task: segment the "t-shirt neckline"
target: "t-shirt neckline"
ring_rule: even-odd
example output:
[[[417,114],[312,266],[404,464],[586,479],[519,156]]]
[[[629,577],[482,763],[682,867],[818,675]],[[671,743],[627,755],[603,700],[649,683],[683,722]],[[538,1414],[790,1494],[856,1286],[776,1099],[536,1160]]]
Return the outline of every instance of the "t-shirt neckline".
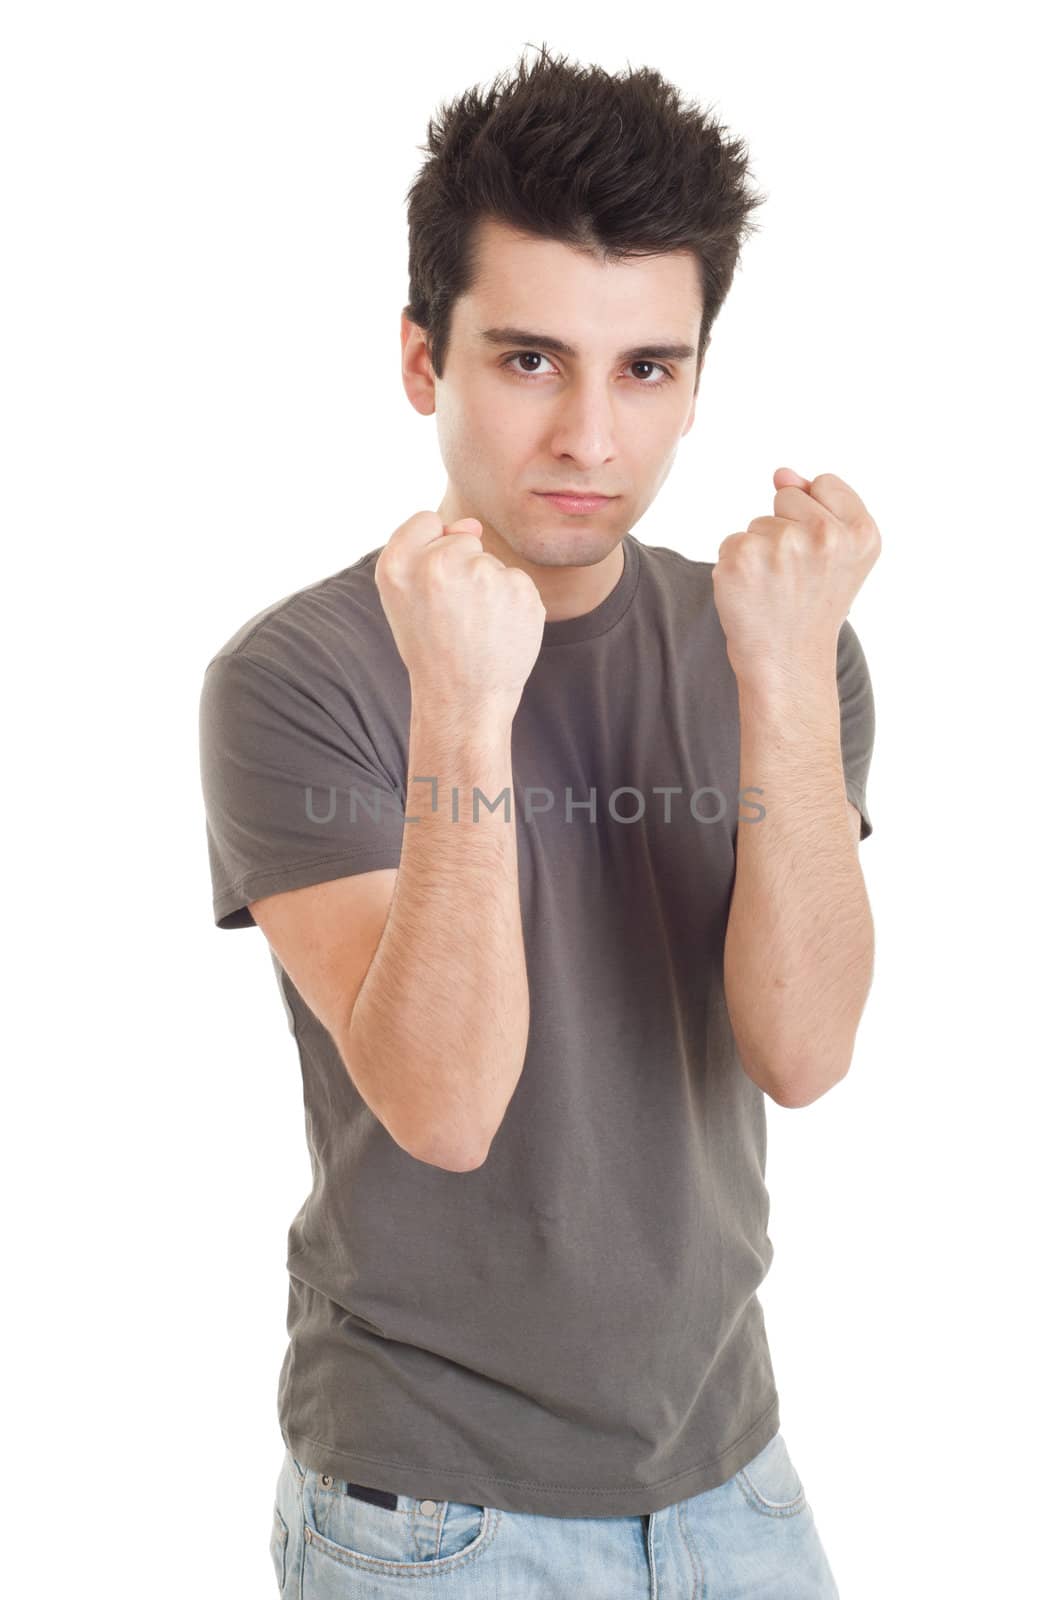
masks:
[[[641,565],[638,541],[629,533],[623,537],[624,565],[620,578],[606,597],[592,610],[574,617],[544,622],[542,647],[579,642],[600,636],[618,623],[631,605],[638,585]]]

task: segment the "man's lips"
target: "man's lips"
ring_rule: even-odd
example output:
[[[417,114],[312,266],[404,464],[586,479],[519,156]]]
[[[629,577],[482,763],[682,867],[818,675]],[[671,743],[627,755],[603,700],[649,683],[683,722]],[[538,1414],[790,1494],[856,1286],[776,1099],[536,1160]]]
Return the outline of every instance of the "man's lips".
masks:
[[[611,502],[616,496],[606,496],[597,494],[567,491],[533,491],[538,497],[548,499],[557,510],[563,513],[573,515],[586,515],[595,512]]]

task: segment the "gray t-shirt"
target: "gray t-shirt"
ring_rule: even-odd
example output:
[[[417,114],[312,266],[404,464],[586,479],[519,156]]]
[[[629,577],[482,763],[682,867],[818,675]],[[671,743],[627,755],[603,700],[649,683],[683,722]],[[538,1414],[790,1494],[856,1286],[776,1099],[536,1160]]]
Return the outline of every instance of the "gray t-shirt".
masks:
[[[760,1451],[781,1425],[758,1288],[770,1265],[764,1095],[741,1067],[725,1003],[722,964],[738,833],[771,797],[739,799],[738,688],[713,600],[712,565],[628,536],[622,579],[587,615],[545,623],[543,643],[512,724],[514,818],[531,1014],[524,1069],[484,1165],[464,1174],[437,1169],[404,1153],[359,1096],[332,1040],[271,953],[301,1065],[312,1187],[288,1230],[288,1344],[278,1385],[280,1431],[289,1450],[310,1469],[382,1490],[560,1517],[642,1515],[722,1484]],[[374,585],[377,550],[252,616],[207,664],[201,698],[201,753],[214,917],[218,928],[254,927],[247,900],[400,862],[408,775],[409,681]],[[846,619],[837,656],[846,791],[871,833],[865,794],[874,734],[873,696],[863,650]]]

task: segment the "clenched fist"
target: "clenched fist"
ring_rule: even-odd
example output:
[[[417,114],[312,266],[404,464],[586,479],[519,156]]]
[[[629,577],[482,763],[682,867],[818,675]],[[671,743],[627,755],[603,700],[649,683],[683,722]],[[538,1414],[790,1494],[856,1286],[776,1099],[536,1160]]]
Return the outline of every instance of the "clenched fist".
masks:
[[[725,634],[729,659],[739,680],[785,676],[793,680],[826,664],[833,672],[840,628],[862,583],[881,552],[881,539],[876,525],[857,494],[837,476],[823,473],[810,481],[787,469],[776,469],[774,515],[754,518],[746,530],[723,538],[712,574],[715,605]]]
[[[437,513],[421,510],[397,528],[383,548],[376,564],[375,578],[382,605],[410,679],[412,693],[462,713],[490,706],[511,715],[517,710],[525,684],[540,651],[547,612],[533,579],[519,567],[509,567],[482,548],[482,526],[476,518],[464,518],[445,526]]]

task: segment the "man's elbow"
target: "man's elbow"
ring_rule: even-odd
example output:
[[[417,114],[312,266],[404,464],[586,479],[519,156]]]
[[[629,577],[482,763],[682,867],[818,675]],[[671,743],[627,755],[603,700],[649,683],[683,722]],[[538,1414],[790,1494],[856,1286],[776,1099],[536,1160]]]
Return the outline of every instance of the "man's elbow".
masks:
[[[457,1118],[445,1119],[437,1116],[429,1128],[421,1130],[417,1137],[402,1142],[403,1149],[415,1159],[444,1171],[467,1173],[479,1169],[488,1159],[500,1122],[492,1120],[485,1126],[481,1123],[474,1127],[460,1125]]]
[[[475,1154],[444,1152],[437,1150],[428,1151],[407,1149],[406,1153],[416,1160],[440,1170],[455,1173],[466,1173],[479,1169],[486,1159],[486,1154]]]
[[[826,1065],[821,1058],[815,1065],[804,1070],[791,1070],[774,1080],[769,1092],[773,1100],[782,1107],[789,1109],[806,1107],[822,1097],[844,1079],[848,1072],[852,1055],[851,1050],[844,1061]]]
[[[454,1139],[452,1129],[445,1129],[438,1124],[431,1132],[418,1139],[403,1143],[402,1147],[413,1159],[441,1170],[457,1173],[473,1172],[484,1164],[490,1149],[490,1143],[485,1143],[480,1139]]]

